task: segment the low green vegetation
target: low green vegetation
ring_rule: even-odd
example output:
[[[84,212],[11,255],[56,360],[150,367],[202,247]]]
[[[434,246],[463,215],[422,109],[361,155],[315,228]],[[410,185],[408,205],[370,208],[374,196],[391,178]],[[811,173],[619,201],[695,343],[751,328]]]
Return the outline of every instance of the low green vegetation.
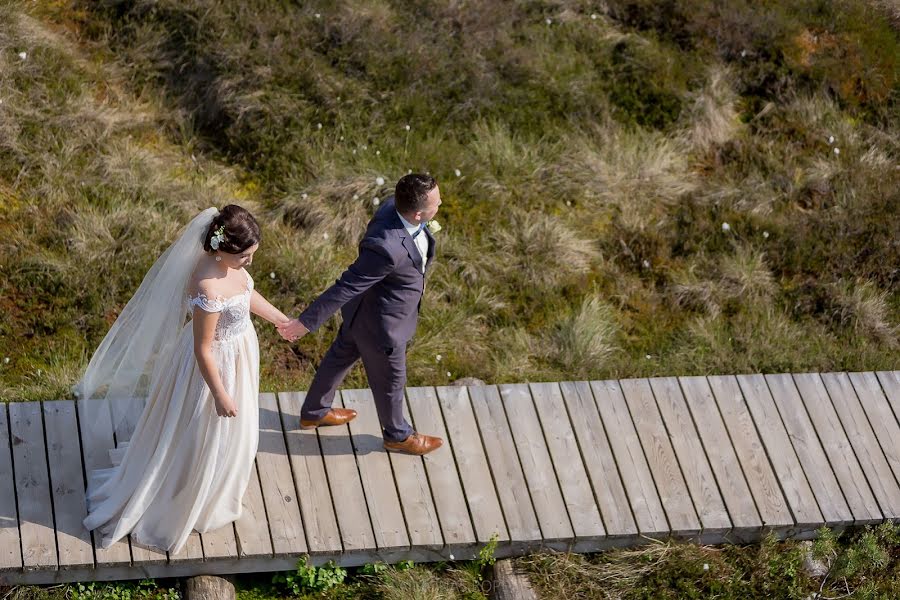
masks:
[[[88,358],[152,262],[188,218],[206,206],[237,202],[253,210],[262,221],[265,241],[252,268],[259,290],[294,315],[337,277],[355,254],[355,243],[376,204],[409,169],[436,174],[443,193],[439,247],[409,365],[410,384],[442,384],[466,375],[497,382],[713,373],[896,368],[900,306],[897,277],[900,200],[898,85],[900,46],[885,6],[861,1],[628,0],[503,3],[348,1],[299,5],[268,0],[52,1],[0,2],[0,397],[9,400],[65,398]],[[260,323],[264,389],[305,389],[332,336],[336,322],[292,347]],[[356,369],[347,385],[365,386],[364,372]]]
[[[844,599],[887,600],[900,597],[900,525],[885,523],[874,528],[868,527],[840,537],[824,527],[815,542],[779,541],[771,535],[760,544],[749,546],[702,547],[687,543],[655,543],[640,548],[617,550],[590,556],[558,554],[541,554],[523,558],[517,561],[529,574],[543,600],[638,600],[674,600],[712,598],[727,600],[767,598],[786,600]],[[815,576],[806,567],[807,561],[818,561],[821,573]]]

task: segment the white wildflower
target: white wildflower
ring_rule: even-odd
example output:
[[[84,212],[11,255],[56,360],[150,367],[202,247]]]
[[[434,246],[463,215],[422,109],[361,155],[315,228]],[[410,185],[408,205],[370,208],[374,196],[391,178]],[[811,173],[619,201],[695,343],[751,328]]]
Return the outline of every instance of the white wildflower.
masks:
[[[570,200],[566,200],[566,206],[572,207],[570,206],[572,206],[572,204]]]
[[[269,276],[273,281],[276,277],[276,276],[275,272],[270,272]]]
[[[703,564],[703,569],[704,571],[708,571],[709,569],[709,565],[706,563]]]
[[[747,51],[746,50],[742,50],[740,54],[740,55],[742,58],[746,57],[747,53]]]
[[[837,147],[836,146],[833,150],[833,151],[835,155],[839,155],[840,153],[840,149]]]
[[[829,135],[828,140],[829,145],[833,144],[835,142],[835,138],[833,135]]]
[[[376,150],[376,156],[380,156],[381,152],[380,154],[380,150]]]
[[[596,13],[592,13],[590,16],[590,17],[592,20],[596,20],[598,17],[598,15]]]
[[[321,14],[319,13],[315,13],[315,18],[317,19],[321,18]]]
[[[377,206],[380,205],[380,199],[376,197],[374,197],[372,203],[373,201],[373,205]]]
[[[340,136],[340,141],[344,141],[344,136]]]
[[[356,155],[357,154],[357,150],[355,149],[353,149],[352,152],[353,155]]]
[[[441,354],[437,354],[435,358],[437,362],[440,362],[442,360],[442,356]]]
[[[723,232],[727,232],[730,231],[731,228],[728,222],[723,222],[721,227]]]
[[[37,375],[38,377],[42,376],[43,372],[42,369],[37,369]]]
[[[407,174],[412,174],[412,170],[410,169],[408,169]]]
[[[452,376],[451,372],[447,372],[446,374],[448,378],[452,377]]]
[[[321,130],[323,128],[323,124],[318,122],[316,126],[318,130]]]
[[[552,20],[549,18],[548,17],[545,21],[547,25],[551,25],[552,24]]]
[[[408,124],[406,124],[404,128],[407,132],[411,130],[411,126]]]
[[[376,185],[380,186],[384,185],[385,181],[383,177],[380,176],[376,178]]]
[[[367,145],[363,145],[362,147],[362,151],[363,149],[364,151],[368,149]]]
[[[763,237],[767,239],[769,237],[769,233],[768,231],[764,231],[762,235],[763,235]]]
[[[18,53],[18,57],[22,60],[26,60],[27,58],[27,53],[23,51]]]
[[[454,172],[454,173],[457,177],[461,177],[461,171],[459,169],[455,169]]]
[[[323,234],[323,238],[327,240],[328,238],[329,240],[329,235],[327,232]]]
[[[645,355],[645,358],[649,360],[650,359],[652,359],[652,356],[650,354],[646,354],[648,355]]]
[[[9,357],[5,357],[3,360],[4,364],[9,364],[11,359]]]
[[[359,199],[359,195],[354,193],[353,198],[354,201]]]
[[[307,193],[302,193],[301,196],[302,199],[307,199],[308,195]]]
[[[451,553],[449,556],[450,560],[454,560],[455,558],[453,554]]]
[[[650,268],[651,265],[649,261],[649,260],[644,259],[642,263],[644,268]]]

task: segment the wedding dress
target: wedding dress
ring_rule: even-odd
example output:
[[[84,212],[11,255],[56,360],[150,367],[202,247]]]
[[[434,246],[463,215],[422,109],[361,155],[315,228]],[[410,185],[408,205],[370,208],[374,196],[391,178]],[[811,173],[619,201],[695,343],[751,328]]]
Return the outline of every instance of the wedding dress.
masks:
[[[129,442],[109,452],[114,467],[92,471],[88,475],[87,501],[88,513],[83,525],[99,533],[101,546],[106,547],[130,533],[134,542],[174,553],[180,551],[193,529],[202,533],[224,526],[240,517],[243,497],[253,468],[258,442],[259,353],[257,335],[249,317],[253,280],[244,270],[247,280],[245,292],[228,298],[209,298],[202,294],[184,298],[192,316],[198,310],[219,313],[212,350],[224,387],[237,405],[237,417],[217,417],[214,400],[199,368],[194,352],[193,323],[182,324],[176,340],[155,358],[154,374],[146,394],[146,404]]]

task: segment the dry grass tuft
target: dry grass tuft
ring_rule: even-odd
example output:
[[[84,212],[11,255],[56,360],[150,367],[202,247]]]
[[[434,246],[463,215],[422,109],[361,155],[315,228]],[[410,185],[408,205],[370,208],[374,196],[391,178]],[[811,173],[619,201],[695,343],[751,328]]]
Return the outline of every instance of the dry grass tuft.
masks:
[[[567,373],[584,378],[602,372],[616,349],[615,339],[619,329],[614,312],[609,306],[601,302],[599,298],[593,297],[585,299],[576,311],[560,323],[552,335],[552,358]]]
[[[511,279],[539,287],[551,287],[568,277],[588,272],[599,253],[592,241],[583,238],[557,218],[545,214],[531,212],[516,214],[511,220],[511,224],[498,231],[492,240],[498,248],[490,259],[497,274],[507,280]]]
[[[835,305],[834,317],[840,325],[851,328],[855,333],[875,338],[893,348],[897,348],[900,334],[900,324],[892,321],[888,292],[879,290],[875,284],[869,281],[859,280],[853,282],[842,280],[831,286],[832,296]]]
[[[735,137],[741,129],[736,103],[738,98],[732,83],[733,75],[727,67],[716,63],[710,68],[706,85],[694,96],[692,104],[687,112],[689,125],[688,136],[695,151],[706,152],[715,146],[724,144]]]

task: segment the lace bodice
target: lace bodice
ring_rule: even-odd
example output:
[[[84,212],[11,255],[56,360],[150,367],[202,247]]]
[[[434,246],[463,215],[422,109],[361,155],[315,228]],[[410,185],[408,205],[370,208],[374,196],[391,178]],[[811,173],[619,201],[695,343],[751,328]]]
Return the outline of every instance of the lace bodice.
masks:
[[[214,340],[218,342],[230,340],[243,332],[250,323],[250,300],[253,289],[253,281],[249,274],[245,272],[247,279],[247,289],[243,292],[227,298],[220,297],[210,298],[205,294],[199,293],[195,296],[188,296],[189,305],[192,315],[197,306],[207,312],[216,312],[221,313],[217,322]]]

